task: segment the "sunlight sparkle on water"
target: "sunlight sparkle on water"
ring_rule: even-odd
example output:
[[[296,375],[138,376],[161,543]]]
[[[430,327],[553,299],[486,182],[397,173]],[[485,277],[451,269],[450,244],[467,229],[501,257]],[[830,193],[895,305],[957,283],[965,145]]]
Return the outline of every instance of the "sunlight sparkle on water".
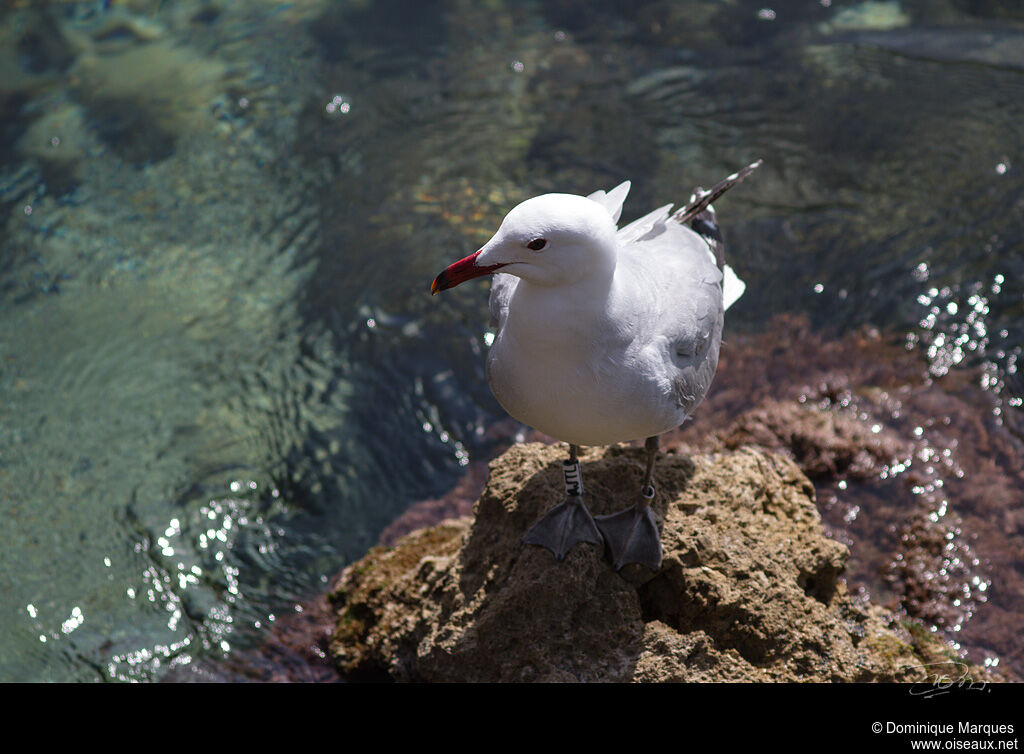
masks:
[[[62,623],[61,628],[62,633],[66,634],[70,634],[84,623],[84,616],[80,607],[76,606],[72,610],[71,615],[67,620]]]
[[[339,94],[335,94],[325,106],[325,112],[330,116],[340,116],[348,114],[351,109],[351,102],[343,95]]]

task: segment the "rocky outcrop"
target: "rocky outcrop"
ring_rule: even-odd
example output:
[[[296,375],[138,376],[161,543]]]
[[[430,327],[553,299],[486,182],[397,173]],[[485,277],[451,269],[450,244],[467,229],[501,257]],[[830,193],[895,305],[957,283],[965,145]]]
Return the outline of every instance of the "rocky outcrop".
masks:
[[[658,457],[655,510],[661,524],[665,556],[658,574],[633,564],[616,574],[598,547],[578,544],[560,564],[546,549],[520,544],[522,533],[560,497],[562,448],[536,444],[516,445],[491,464],[489,481],[472,515],[409,534],[390,548],[378,547],[343,572],[330,597],[338,616],[330,650],[337,668],[351,680],[442,681],[914,681],[926,678],[926,664],[951,660],[945,646],[926,633],[906,631],[894,614],[849,595],[840,577],[848,557],[847,547],[824,536],[811,483],[792,460],[750,446],[715,454],[669,454]],[[588,503],[595,514],[610,513],[632,502],[642,475],[642,449],[623,446],[589,450],[582,457]]]

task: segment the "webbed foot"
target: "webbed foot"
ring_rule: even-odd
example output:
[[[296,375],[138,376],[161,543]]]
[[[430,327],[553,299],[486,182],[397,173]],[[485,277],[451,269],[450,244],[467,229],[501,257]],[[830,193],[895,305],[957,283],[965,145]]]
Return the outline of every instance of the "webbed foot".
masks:
[[[561,561],[572,547],[579,542],[587,542],[599,545],[603,542],[601,534],[592,516],[582,500],[582,496],[572,495],[553,508],[532,527],[523,537],[523,543],[538,545],[548,548],[555,556],[557,561]]]
[[[617,572],[628,563],[639,563],[656,572],[661,568],[662,550],[658,529],[648,501],[653,498],[653,489],[648,487],[651,493],[629,508],[614,514],[594,517],[595,522],[608,546],[611,556],[613,566]]]

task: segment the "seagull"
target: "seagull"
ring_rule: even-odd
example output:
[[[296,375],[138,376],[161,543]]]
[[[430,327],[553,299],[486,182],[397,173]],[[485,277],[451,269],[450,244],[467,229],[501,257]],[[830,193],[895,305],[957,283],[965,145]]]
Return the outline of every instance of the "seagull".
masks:
[[[663,551],[650,503],[654,499],[653,472],[661,434],[683,423],[704,399],[717,367],[725,310],[741,296],[746,286],[725,263],[723,239],[711,203],[761,165],[760,159],[707,190],[697,188],[686,205],[673,213],[671,204],[660,207],[620,229],[617,225],[631,182],[584,196],[554,193],[531,198],[511,209],[492,238],[479,250],[445,268],[432,282],[432,295],[483,275],[493,275],[489,304],[495,335],[485,362],[488,383],[497,400],[513,418],[569,445],[569,459],[562,463],[566,497],[531,527],[522,542],[548,548],[560,562],[576,543],[606,544],[615,570],[636,562],[658,571]],[[635,504],[615,514],[593,517],[584,502],[578,446],[602,446],[645,438],[646,461],[644,476]]]

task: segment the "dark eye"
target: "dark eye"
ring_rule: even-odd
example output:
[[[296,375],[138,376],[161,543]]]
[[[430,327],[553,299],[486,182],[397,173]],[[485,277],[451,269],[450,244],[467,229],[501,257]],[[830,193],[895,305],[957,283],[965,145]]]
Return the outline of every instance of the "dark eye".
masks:
[[[531,241],[527,244],[527,248],[535,251],[539,251],[545,248],[547,244],[547,240],[542,238],[538,238]]]

